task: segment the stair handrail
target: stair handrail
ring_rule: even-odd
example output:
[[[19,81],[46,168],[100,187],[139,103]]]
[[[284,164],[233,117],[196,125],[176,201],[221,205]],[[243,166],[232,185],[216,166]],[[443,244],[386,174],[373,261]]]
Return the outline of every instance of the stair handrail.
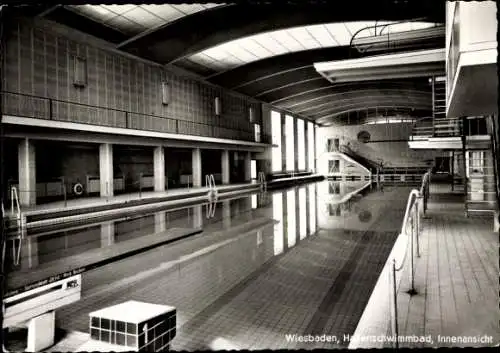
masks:
[[[392,258],[391,277],[392,293],[393,297],[391,315],[391,322],[392,334],[397,338],[399,335],[398,314],[397,295],[398,291],[397,284],[396,273],[400,271],[404,268],[409,250],[410,250],[411,266],[410,276],[411,286],[410,293],[416,293],[414,285],[414,279],[415,275],[414,270],[414,252],[413,248],[415,235],[418,240],[419,229],[420,225],[418,206],[420,199],[420,192],[413,188],[410,192],[401,229],[399,236],[405,234],[407,237],[406,244],[403,257],[398,266],[396,263],[396,258]],[[407,233],[408,224],[411,224],[411,234]],[[395,344],[397,349],[400,346],[396,338]],[[417,239],[417,257],[419,256],[418,241]],[[415,215],[409,216],[412,211]],[[412,223],[408,223],[410,219]]]
[[[397,303],[397,289],[396,272],[401,271],[405,264],[408,252],[410,250],[411,267],[410,272],[411,287],[408,293],[412,295],[417,293],[414,284],[415,274],[414,257],[415,253],[414,248],[414,240],[416,243],[416,255],[420,258],[419,237],[422,219],[425,215],[427,204],[431,174],[431,168],[423,176],[420,190],[412,189],[409,195],[401,229],[400,235],[405,234],[410,236],[409,241],[407,240],[404,254],[400,264],[397,267],[395,258],[392,259],[391,278],[393,301],[393,306],[391,312],[391,325],[393,335],[397,338],[399,334]],[[407,233],[409,223],[411,226],[411,234]],[[400,344],[396,338],[395,344],[397,349]]]

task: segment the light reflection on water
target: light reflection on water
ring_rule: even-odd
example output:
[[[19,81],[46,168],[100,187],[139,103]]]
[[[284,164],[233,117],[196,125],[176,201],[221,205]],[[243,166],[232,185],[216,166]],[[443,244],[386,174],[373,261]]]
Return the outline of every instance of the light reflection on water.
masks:
[[[96,301],[100,308],[130,299],[156,302],[178,307],[179,327],[183,327],[184,334],[197,334],[194,330],[203,325],[201,312],[211,305],[221,317],[225,317],[225,309],[234,300],[233,310],[249,317],[268,300],[272,303],[282,303],[273,295],[281,290],[295,294],[282,297],[300,298],[304,290],[311,290],[304,308],[315,296],[319,304],[336,276],[333,272],[351,263],[347,257],[337,256],[345,245],[350,252],[356,250],[356,242],[344,241],[354,237],[345,232],[332,232],[337,229],[355,229],[356,224],[362,230],[370,229],[373,219],[380,217],[373,210],[383,204],[379,201],[370,207],[369,202],[378,201],[376,189],[365,189],[363,198],[356,195],[356,185],[352,182],[331,187],[328,181],[271,193],[249,195],[232,200],[225,200],[212,206],[202,205],[178,211],[176,215],[168,211],[158,212],[143,219],[128,220],[131,232],[137,234],[165,229],[180,224],[202,225],[206,230],[201,236],[165,246],[129,259],[113,267],[113,272],[106,267],[84,274],[85,290],[81,301]],[[93,231],[97,236],[95,242],[98,248],[102,246],[110,247],[116,242],[116,229],[120,228],[124,232],[119,237],[127,237],[124,226],[127,221],[101,223]],[[63,328],[88,331],[88,308],[70,310],[59,315]],[[330,188],[344,192],[338,199],[332,199],[328,192]],[[269,314],[270,320],[281,314],[279,305],[267,308],[277,315]],[[266,219],[278,221],[258,226],[252,224]],[[339,207],[342,216],[329,212],[332,206]],[[371,235],[362,240],[368,245]],[[259,278],[259,282],[252,287],[254,278]],[[385,208],[392,200],[385,200]],[[269,279],[274,270],[277,275]],[[340,285],[332,289],[345,287]],[[297,253],[290,254],[291,249]],[[345,196],[349,197],[340,203]],[[367,211],[373,215],[367,216]]]

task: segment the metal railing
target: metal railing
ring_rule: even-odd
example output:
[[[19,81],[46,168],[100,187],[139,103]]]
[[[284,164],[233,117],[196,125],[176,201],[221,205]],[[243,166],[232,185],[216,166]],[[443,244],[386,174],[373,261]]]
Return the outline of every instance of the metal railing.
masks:
[[[398,340],[399,334],[398,311],[397,298],[398,290],[397,273],[403,269],[406,263],[408,252],[410,252],[410,289],[406,292],[411,295],[417,294],[415,287],[415,251],[417,257],[420,257],[419,237],[421,230],[421,218],[423,218],[427,209],[427,205],[429,193],[430,175],[430,170],[424,175],[420,189],[412,189],[409,195],[400,234],[407,236],[405,251],[399,265],[396,264],[396,258],[392,258],[392,265],[390,273],[390,280],[392,293],[391,324],[392,334],[396,337],[395,342],[396,348],[400,348]],[[411,230],[408,232],[408,227]]]
[[[233,139],[256,142],[252,124],[248,122],[246,129],[230,127],[222,125],[227,120],[219,119],[213,124],[183,120],[168,117],[141,113],[112,108],[67,101],[15,92],[1,91],[3,114],[16,116],[93,125],[167,133],[182,134],[220,138]],[[267,134],[261,134],[261,143],[271,143],[271,137]]]

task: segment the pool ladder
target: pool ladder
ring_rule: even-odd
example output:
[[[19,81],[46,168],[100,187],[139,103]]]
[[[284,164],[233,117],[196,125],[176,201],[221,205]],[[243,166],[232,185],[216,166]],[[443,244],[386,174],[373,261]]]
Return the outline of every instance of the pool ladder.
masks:
[[[212,174],[206,174],[205,177],[206,187],[209,188],[208,195],[207,195],[209,199],[217,198],[217,190],[215,182],[214,175]]]
[[[206,187],[210,188],[207,195],[209,202],[206,206],[206,218],[208,219],[213,218],[215,214],[215,210],[218,197],[217,193],[217,189],[215,183],[215,179],[213,174],[206,174],[205,177]]]
[[[18,266],[20,259],[21,245],[24,232],[23,233],[23,228],[22,215],[19,201],[18,192],[16,187],[11,187],[10,193],[11,205],[11,213],[16,216],[16,222],[17,234],[11,237],[5,237],[5,233],[1,235],[5,238],[4,239],[2,250],[2,258],[5,262],[5,257],[8,239],[13,241],[12,252],[14,265]],[[3,232],[7,230],[5,215],[6,215],[4,206],[2,201],[2,207],[1,207],[3,227]],[[3,268],[4,262],[2,262],[2,270]]]

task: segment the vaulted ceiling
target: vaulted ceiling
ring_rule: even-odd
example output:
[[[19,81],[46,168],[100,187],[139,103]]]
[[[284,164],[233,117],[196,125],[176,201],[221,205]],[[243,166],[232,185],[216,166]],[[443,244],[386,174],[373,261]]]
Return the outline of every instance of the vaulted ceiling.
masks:
[[[373,113],[387,115],[404,113],[413,116],[429,116],[432,110],[431,87],[426,76],[418,77],[337,83],[333,84],[317,73],[313,65],[317,62],[348,59],[412,50],[444,48],[445,2],[430,0],[419,1],[395,0],[364,2],[353,0],[340,3],[296,4],[275,2],[257,5],[224,3],[135,5],[38,5],[23,9],[23,14],[46,18],[106,40],[119,49],[161,64],[179,66],[200,76],[210,82],[272,104],[276,107],[322,124],[341,119],[367,116]],[[376,47],[366,46],[362,50],[355,45],[356,40],[381,42],[375,51],[365,50]],[[396,42],[397,34],[410,39]]]

